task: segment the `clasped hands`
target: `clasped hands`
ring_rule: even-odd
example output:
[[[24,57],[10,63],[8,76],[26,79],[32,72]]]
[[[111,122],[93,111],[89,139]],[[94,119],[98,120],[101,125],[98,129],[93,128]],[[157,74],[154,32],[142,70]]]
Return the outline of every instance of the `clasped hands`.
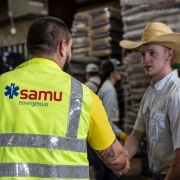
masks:
[[[128,159],[127,160],[128,152],[126,149],[126,161],[124,167],[120,169],[113,169],[113,173],[117,176],[119,177],[124,174],[127,173],[130,168],[130,163]]]

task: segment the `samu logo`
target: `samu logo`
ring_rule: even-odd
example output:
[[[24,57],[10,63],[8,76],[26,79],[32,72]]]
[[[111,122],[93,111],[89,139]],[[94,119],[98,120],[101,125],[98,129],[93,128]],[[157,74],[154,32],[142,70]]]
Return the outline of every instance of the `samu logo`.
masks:
[[[17,91],[19,90],[19,86],[15,86],[14,82],[13,84],[12,82],[10,86],[6,86],[5,89],[7,90],[4,94],[6,95],[4,96],[9,96],[9,99],[13,99],[13,96],[16,96],[17,97],[19,93]]]
[[[5,87],[6,91],[4,94],[6,95],[4,96],[9,96],[9,99],[13,99],[13,95],[14,96],[18,97],[16,96],[20,95],[20,99],[27,100],[27,99],[32,100],[39,100],[43,101],[41,100],[47,101],[47,100],[51,101],[55,100],[53,101],[62,101],[62,92],[58,92],[54,91],[55,92],[50,91],[40,90],[41,91],[33,90],[21,89],[19,93],[17,91],[19,90],[19,86],[15,86],[15,83],[11,83],[11,85]]]

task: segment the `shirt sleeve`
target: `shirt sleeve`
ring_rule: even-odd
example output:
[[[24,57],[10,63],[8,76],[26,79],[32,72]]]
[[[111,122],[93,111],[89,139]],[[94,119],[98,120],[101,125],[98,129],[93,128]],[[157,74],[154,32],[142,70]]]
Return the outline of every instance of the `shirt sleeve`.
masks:
[[[118,103],[114,102],[117,101],[117,95],[116,91],[111,89],[111,90],[108,89],[102,93],[99,93],[99,96],[102,101],[104,107],[108,117],[108,119],[116,136],[119,137],[121,135],[122,131],[118,126],[113,123],[113,121],[119,121],[119,110]],[[117,109],[114,108],[114,103],[118,104],[117,105]]]
[[[96,95],[91,91],[90,90],[93,101],[91,115],[91,120],[90,127],[87,139],[91,147],[96,150],[103,150],[107,148],[113,143],[115,139],[115,135],[110,125],[104,108],[101,101],[97,95]]]
[[[180,135],[180,90],[177,91],[179,92],[176,91],[172,94],[169,100],[167,110],[170,123],[170,129],[172,134],[172,138],[174,150],[177,150],[175,149],[180,148],[180,137],[179,139]]]
[[[114,99],[115,99],[114,94],[112,91],[107,90],[101,95],[100,96],[102,100],[103,105],[106,111],[107,115],[109,119],[110,121],[111,119],[111,111],[112,109],[111,108],[113,107]],[[102,96],[104,97],[101,97]]]

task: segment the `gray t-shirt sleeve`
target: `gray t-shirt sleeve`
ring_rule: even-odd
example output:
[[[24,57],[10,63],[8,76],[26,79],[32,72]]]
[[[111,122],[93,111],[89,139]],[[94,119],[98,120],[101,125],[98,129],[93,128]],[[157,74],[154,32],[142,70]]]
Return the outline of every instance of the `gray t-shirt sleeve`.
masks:
[[[101,94],[101,90],[98,94],[98,95],[102,101],[104,107],[106,111],[108,118],[109,121],[113,130],[117,137],[119,137],[121,135],[122,131],[119,127],[112,122],[114,119],[113,113],[114,109],[113,111],[113,106],[115,99],[116,97],[117,99],[117,95],[116,92],[111,91],[107,90],[105,91],[102,93]],[[118,108],[117,111],[119,111]],[[118,114],[119,116],[119,113]]]
[[[113,106],[114,97],[114,93],[111,93],[113,92],[106,90],[108,91],[105,91],[102,95],[101,93],[99,94],[100,98],[102,101],[103,105],[105,109],[109,120],[111,120],[111,109]]]

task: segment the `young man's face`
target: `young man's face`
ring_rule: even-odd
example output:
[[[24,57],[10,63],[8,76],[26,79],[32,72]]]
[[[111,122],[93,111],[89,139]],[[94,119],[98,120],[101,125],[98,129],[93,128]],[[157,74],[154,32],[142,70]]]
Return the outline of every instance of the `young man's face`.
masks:
[[[171,69],[171,59],[173,55],[171,53],[171,58],[169,55],[169,49],[159,45],[142,45],[140,48],[141,57],[141,61],[144,68],[146,74],[152,76],[153,78],[156,82],[161,79],[168,74],[170,69]]]
[[[113,77],[115,81],[121,80],[121,71],[117,70],[114,70],[111,74]]]

